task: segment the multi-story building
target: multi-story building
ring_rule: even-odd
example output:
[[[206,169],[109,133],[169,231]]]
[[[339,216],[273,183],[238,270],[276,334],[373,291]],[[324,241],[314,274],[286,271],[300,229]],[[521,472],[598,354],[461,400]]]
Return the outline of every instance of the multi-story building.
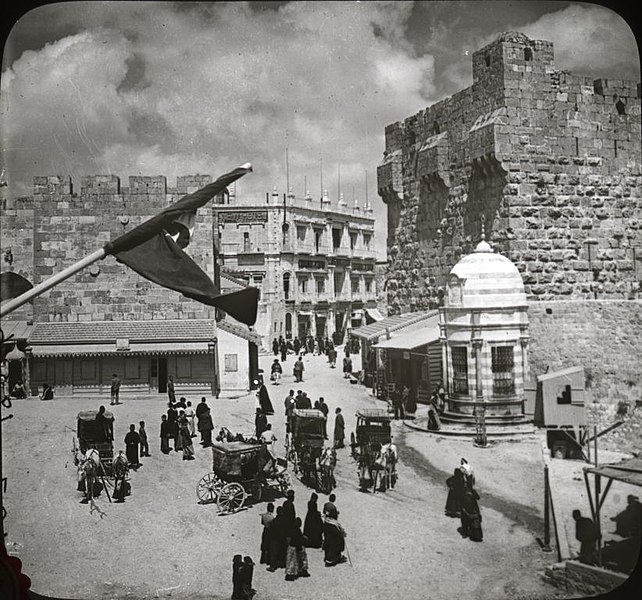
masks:
[[[377,316],[376,261],[372,207],[367,204],[362,208],[355,202],[349,207],[342,194],[334,204],[325,192],[320,200],[313,201],[309,193],[303,198],[298,198],[291,192],[280,195],[276,188],[263,199],[240,201],[231,190],[227,205],[215,205],[214,218],[218,231],[220,266],[226,271],[260,289],[261,295],[256,330],[264,339],[264,344],[281,335],[286,339],[298,336],[330,337],[337,333],[342,336],[348,328],[359,326]]]

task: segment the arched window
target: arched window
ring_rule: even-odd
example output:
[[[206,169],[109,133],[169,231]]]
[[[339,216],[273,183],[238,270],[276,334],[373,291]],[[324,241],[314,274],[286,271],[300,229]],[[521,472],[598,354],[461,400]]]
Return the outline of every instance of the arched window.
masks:
[[[525,47],[524,50],[524,60],[527,61],[532,61],[533,59],[533,52],[531,48],[529,47]]]
[[[285,299],[286,300],[290,299],[289,298],[290,288],[290,283],[291,273],[287,272],[283,274],[283,288]]]
[[[285,329],[286,337],[289,337],[288,338],[292,336],[292,314],[290,313],[286,313],[285,318]]]

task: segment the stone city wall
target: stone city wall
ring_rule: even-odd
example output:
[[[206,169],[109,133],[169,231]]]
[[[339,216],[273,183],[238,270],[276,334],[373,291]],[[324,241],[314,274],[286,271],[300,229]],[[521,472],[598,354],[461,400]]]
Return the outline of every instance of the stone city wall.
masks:
[[[473,85],[456,94],[386,128],[386,145],[382,164],[378,168],[378,191],[388,208],[388,303],[392,314],[435,307],[448,272],[461,257],[472,251],[484,229],[494,248],[515,262],[522,274],[528,299],[638,297],[642,263],[642,189],[640,139],[640,84],[632,81],[593,79],[555,70],[551,42],[530,40],[520,33],[508,33],[473,55]]]
[[[129,177],[130,188],[121,188],[117,176],[82,177],[80,194],[73,193],[71,179],[55,176],[34,178],[34,196],[16,199],[3,214],[1,229],[3,248],[10,239],[14,257],[13,269],[27,278],[35,285],[90,254],[155,214],[184,195],[211,181],[209,176],[178,177],[176,189],[167,189],[165,177]],[[149,319],[214,318],[214,309],[186,298],[180,294],[157,285],[143,278],[111,257],[105,257],[34,300],[34,320],[42,321],[141,320]],[[214,258],[211,210],[201,209],[198,214],[194,236],[186,251],[212,278],[214,271]]]

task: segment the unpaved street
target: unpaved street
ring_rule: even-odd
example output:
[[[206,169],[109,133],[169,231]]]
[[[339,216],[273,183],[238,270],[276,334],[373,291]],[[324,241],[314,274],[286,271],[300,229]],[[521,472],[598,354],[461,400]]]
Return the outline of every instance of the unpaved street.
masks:
[[[166,409],[166,398],[123,399],[124,405],[115,407],[115,449],[124,449],[123,439],[129,424],[146,420],[152,457],[144,460],[143,467],[131,475],[132,495],[124,504],[110,504],[104,494],[97,500],[98,512],[81,503],[71,453],[76,414],[80,409],[97,408],[101,401],[58,398],[50,403],[31,400],[14,402],[14,418],[4,423],[4,467],[8,477],[6,530],[8,551],[20,557],[37,593],[69,598],[229,598],[231,594],[231,562],[233,554],[249,554],[259,563],[260,515],[268,499],[232,515],[219,516],[214,505],[198,505],[195,485],[212,467],[212,453],[196,444],[196,461],[181,461],[181,453],[160,454],[158,437],[160,416]],[[359,493],[356,469],[347,448],[339,451],[336,496],[342,524],[348,530],[347,546],[352,563],[325,569],[321,550],[308,549],[311,577],[286,583],[283,569],[271,574],[257,564],[254,577],[257,600],[366,598],[377,600],[414,598],[451,599],[548,598],[563,597],[559,591],[542,582],[539,574],[555,555],[543,553],[535,539],[543,533],[541,449],[538,437],[502,443],[480,451],[469,442],[429,436],[394,421],[393,433],[400,452],[399,481],[395,489],[377,495]],[[355,425],[354,413],[359,407],[382,406],[366,389],[342,378],[341,369],[329,369],[324,357],[306,356],[305,382],[295,385],[291,373],[292,357],[288,357],[281,386],[268,386],[276,413],[271,419],[277,438],[277,453],[283,455],[284,422],[283,401],[288,389],[304,389],[313,400],[324,395],[332,417],[328,429],[332,437],[334,408],[342,406],[348,438]],[[458,520],[444,517],[445,481],[462,456],[467,456],[476,471],[485,539],[478,544],[459,537]],[[246,433],[252,432],[256,399],[253,393],[241,398],[208,399],[216,426]],[[297,514],[303,518],[311,491],[295,479]],[[261,357],[261,366],[267,370],[273,356]],[[327,499],[321,493],[319,507]]]

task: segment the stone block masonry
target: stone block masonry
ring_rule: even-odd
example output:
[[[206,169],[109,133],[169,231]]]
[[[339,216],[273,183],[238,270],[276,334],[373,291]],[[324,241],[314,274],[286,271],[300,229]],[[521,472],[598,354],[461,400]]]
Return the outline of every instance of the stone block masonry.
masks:
[[[0,225],[0,236],[3,251],[11,247],[13,260],[10,268],[25,277],[35,285],[88,255],[160,211],[172,202],[212,181],[211,176],[203,175],[179,177],[175,189],[168,188],[165,176],[129,177],[129,188],[121,188],[119,178],[112,175],[82,177],[80,194],[74,193],[70,178],[51,176],[34,178],[34,196],[16,199],[4,208]],[[33,316],[35,321],[65,321],[175,319],[214,319],[215,309],[188,299],[178,293],[159,286],[143,278],[111,257],[106,257],[34,300]],[[210,277],[214,278],[214,257],[213,215],[210,207],[206,206],[199,211],[194,235],[186,251]],[[10,266],[3,263],[3,272]]]
[[[607,79],[594,80],[555,69],[552,42],[531,40],[521,33],[505,33],[492,43],[473,54],[473,85],[403,120],[386,126],[384,159],[378,169],[378,191],[388,208],[388,301],[390,314],[437,307],[449,271],[462,256],[472,251],[481,234],[482,226],[495,249],[508,257],[520,268],[529,300],[574,299],[625,299],[639,297],[642,274],[642,199],[640,103],[640,83]]]

